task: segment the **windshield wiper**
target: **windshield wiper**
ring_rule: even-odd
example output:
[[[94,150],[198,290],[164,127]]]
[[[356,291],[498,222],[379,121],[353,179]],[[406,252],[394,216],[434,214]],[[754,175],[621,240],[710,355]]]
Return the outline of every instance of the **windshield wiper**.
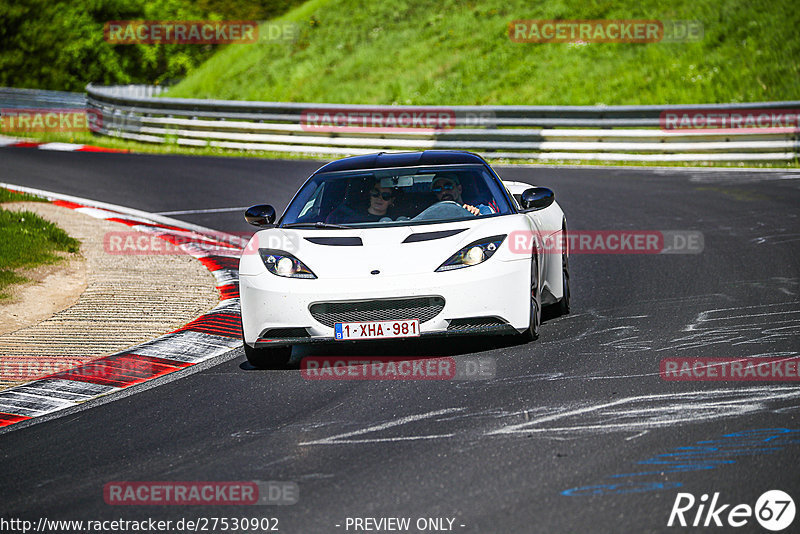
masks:
[[[338,224],[334,224],[317,221],[319,222],[314,222],[292,223],[281,226],[284,228],[298,228],[302,227],[317,228],[351,229],[351,227],[343,225]]]

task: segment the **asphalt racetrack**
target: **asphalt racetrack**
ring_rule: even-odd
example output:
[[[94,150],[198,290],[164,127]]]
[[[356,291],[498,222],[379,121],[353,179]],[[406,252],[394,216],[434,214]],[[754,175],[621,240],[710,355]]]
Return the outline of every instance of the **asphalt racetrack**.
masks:
[[[78,412],[0,433],[0,501],[4,517],[90,520],[115,519],[241,517],[277,517],[280,533],[356,532],[352,518],[439,518],[455,532],[655,532],[691,530],[666,526],[678,492],[691,493],[698,502],[684,517],[693,522],[703,493],[731,507],[717,517],[726,522],[730,508],[740,503],[753,507],[764,491],[778,489],[800,499],[800,386],[797,381],[666,381],[659,373],[664,358],[796,357],[800,349],[800,172],[618,168],[496,168],[501,177],[553,188],[573,230],[690,230],[703,232],[705,249],[699,254],[574,254],[571,259],[572,314],[545,321],[539,340],[528,344],[497,338],[415,342],[308,349],[301,354],[416,355],[493,358],[497,376],[485,381],[308,381],[297,370],[252,370],[240,349],[234,359],[110,402],[91,404]],[[155,212],[227,232],[248,231],[240,211],[173,213],[271,203],[281,211],[301,183],[321,162],[141,155],[45,152],[32,149],[3,149],[0,180]],[[103,486],[112,481],[254,481],[294,481],[300,490],[298,503],[284,506],[111,506],[104,501]],[[739,532],[765,532],[753,516]]]

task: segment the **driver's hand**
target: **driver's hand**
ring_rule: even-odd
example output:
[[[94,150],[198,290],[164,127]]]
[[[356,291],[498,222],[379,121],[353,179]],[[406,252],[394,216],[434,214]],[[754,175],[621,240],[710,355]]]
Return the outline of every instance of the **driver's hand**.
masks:
[[[480,211],[477,207],[465,204],[462,207],[474,215],[479,215]]]

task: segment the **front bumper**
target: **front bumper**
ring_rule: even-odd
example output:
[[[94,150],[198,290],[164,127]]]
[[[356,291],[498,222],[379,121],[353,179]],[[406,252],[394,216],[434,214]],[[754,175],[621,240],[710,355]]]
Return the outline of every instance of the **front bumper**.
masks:
[[[420,324],[421,337],[478,334],[508,334],[521,331],[528,327],[530,314],[530,262],[525,260],[509,261],[489,261],[482,264],[457,270],[409,275],[363,277],[331,280],[282,278],[265,271],[256,275],[240,275],[240,289],[244,338],[248,345],[257,347],[334,341],[334,329],[318,321],[309,310],[316,303],[402,299],[412,297],[439,297],[445,301],[440,313]],[[276,329],[291,329],[291,336],[271,336],[269,332]],[[483,318],[479,321],[464,321],[472,318]]]

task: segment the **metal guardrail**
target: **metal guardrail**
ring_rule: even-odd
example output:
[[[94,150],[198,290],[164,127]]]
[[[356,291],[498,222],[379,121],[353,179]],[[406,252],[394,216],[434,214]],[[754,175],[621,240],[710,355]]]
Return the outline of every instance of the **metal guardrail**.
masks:
[[[47,108],[85,108],[87,104],[86,93],[29,89],[24,89],[0,87],[0,108],[28,109]]]
[[[542,160],[658,161],[695,161],[796,160],[800,152],[799,129],[795,127],[753,130],[663,130],[659,128],[662,112],[699,110],[722,113],[756,108],[766,110],[800,109],[800,101],[759,103],[657,106],[383,106],[155,98],[163,89],[146,86],[99,87],[89,84],[87,104],[101,118],[95,131],[102,135],[153,143],[173,143],[184,146],[330,155],[366,154],[381,150],[458,149],[478,151],[488,157]],[[438,130],[392,129],[368,127],[346,128],[323,131],[303,123],[304,111],[328,111],[371,112],[377,109],[411,113],[434,109],[449,111],[453,118],[451,127]]]

